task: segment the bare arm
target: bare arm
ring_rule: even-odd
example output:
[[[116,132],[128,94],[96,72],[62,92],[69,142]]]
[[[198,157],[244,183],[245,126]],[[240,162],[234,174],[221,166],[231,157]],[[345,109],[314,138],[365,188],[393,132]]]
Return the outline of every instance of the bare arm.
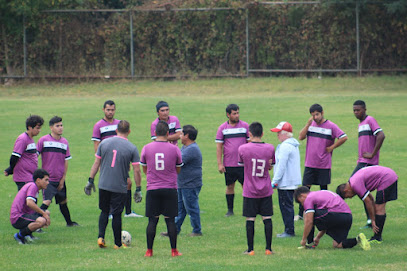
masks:
[[[223,151],[223,143],[217,143],[217,150],[216,152],[217,156],[218,170],[221,174],[225,172],[226,171],[222,161]]]
[[[312,229],[313,225],[314,214],[313,212],[309,212],[304,215],[304,228],[303,235],[301,243],[302,246],[306,246],[305,245],[307,241],[307,238]]]
[[[300,131],[299,136],[299,140],[304,140],[306,138],[308,130],[312,123],[313,119],[312,115],[308,120],[306,124],[302,130]]]
[[[339,138],[341,139],[336,140],[334,144],[326,148],[327,153],[328,152],[331,152],[336,148],[340,146],[348,139],[346,135],[345,137]]]
[[[175,141],[180,139],[181,131],[176,132],[175,134],[169,135],[168,136],[168,141]]]
[[[369,192],[369,194],[364,200],[365,205],[372,223],[372,227],[373,231],[377,233],[379,229],[376,225],[375,220],[375,203],[372,195]]]
[[[100,166],[100,162],[101,162],[100,158],[96,157],[95,156],[95,161],[93,165],[92,166],[90,173],[90,178],[94,179],[94,178],[98,171]]]
[[[364,158],[370,159],[374,157],[380,149],[384,141],[385,137],[385,135],[383,131],[381,131],[377,134],[376,139],[376,143],[374,149],[372,153],[366,152],[365,152],[362,154]]]
[[[95,154],[97,151],[98,147],[100,143],[100,141],[93,140],[95,141],[93,141],[94,143],[94,148]]]
[[[147,166],[145,165],[142,166],[143,172],[146,176],[147,172]]]
[[[181,171],[181,167],[176,167],[176,171],[178,175]]]
[[[134,164],[132,165],[133,167],[134,175],[134,179],[136,186],[137,187],[141,186],[141,174],[140,165],[138,164]]]
[[[62,177],[59,182],[59,184],[57,188],[58,191],[62,190],[62,189],[64,186],[65,181],[68,168],[68,160],[65,160],[65,166],[64,173]]]
[[[46,224],[49,225],[50,225],[50,220],[49,211],[45,211],[41,209],[40,208],[34,201],[35,200],[30,199],[26,199],[26,203],[28,207],[37,213],[43,216],[46,220]]]

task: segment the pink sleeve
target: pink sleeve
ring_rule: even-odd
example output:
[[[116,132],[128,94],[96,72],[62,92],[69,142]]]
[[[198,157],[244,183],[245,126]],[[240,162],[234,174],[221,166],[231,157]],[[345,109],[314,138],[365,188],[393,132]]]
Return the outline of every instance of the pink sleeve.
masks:
[[[15,153],[20,154],[20,155],[24,153],[24,152],[27,147],[27,143],[25,139],[21,136],[19,136],[16,141],[13,149],[13,153]]]
[[[92,140],[97,141],[101,141],[101,137],[100,130],[99,126],[96,124],[98,123],[96,123],[93,128],[92,139]]]

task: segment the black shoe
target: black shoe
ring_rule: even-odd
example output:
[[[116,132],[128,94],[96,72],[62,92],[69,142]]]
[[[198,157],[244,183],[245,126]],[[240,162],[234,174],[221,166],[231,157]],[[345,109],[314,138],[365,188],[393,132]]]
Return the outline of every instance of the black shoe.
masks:
[[[225,215],[225,217],[229,217],[234,215],[234,212],[231,210],[229,210]]]
[[[70,222],[72,223],[65,225],[68,227],[74,227],[81,226],[76,222]]]

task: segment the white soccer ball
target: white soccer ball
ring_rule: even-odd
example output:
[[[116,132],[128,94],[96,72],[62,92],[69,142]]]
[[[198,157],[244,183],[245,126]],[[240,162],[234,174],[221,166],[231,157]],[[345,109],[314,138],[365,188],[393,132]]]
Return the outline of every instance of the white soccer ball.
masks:
[[[126,245],[126,246],[130,246],[131,244],[132,238],[130,233],[126,231],[122,231],[122,243]]]

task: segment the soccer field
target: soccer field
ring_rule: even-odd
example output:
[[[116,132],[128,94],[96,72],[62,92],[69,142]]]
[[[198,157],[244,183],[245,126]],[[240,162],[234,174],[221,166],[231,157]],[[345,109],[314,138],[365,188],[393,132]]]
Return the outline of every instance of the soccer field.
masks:
[[[49,132],[48,120],[55,115],[63,117],[64,136],[69,140],[72,158],[69,162],[69,168],[66,180],[68,192],[68,203],[73,221],[78,222],[82,227],[67,228],[58,207],[53,202],[50,207],[52,225],[42,234],[36,234],[40,239],[29,245],[18,245],[12,235],[18,231],[10,225],[9,210],[17,190],[11,176],[1,175],[0,206],[0,270],[84,270],[126,270],[130,269],[147,270],[263,270],[267,269],[293,270],[406,270],[407,232],[405,228],[407,221],[406,163],[407,159],[407,77],[382,77],[309,79],[305,78],[268,78],[226,79],[164,82],[160,81],[120,82],[69,84],[36,84],[7,87],[0,86],[1,138],[0,170],[7,168],[15,140],[25,129],[25,120],[31,113],[44,117],[45,123],[35,141]],[[246,245],[245,219],[241,216],[242,206],[241,187],[236,186],[235,216],[225,218],[226,208],[224,177],[217,172],[215,136],[218,126],[226,120],[225,109],[227,104],[236,102],[240,107],[240,119],[250,123],[258,120],[264,127],[264,141],[275,146],[279,144],[277,136],[268,131],[282,121],[288,121],[293,125],[295,137],[309,118],[309,105],[319,103],[324,107],[325,118],[334,121],[348,136],[348,141],[333,152],[332,182],[328,189],[335,190],[338,184],[346,182],[356,165],[357,157],[357,128],[359,121],[353,116],[352,105],[356,99],[365,100],[368,114],[374,116],[385,133],[386,137],[380,153],[380,164],[394,169],[399,176],[398,199],[387,204],[387,218],[383,234],[384,242],[380,245],[373,245],[371,251],[363,251],[359,246],[348,250],[332,249],[332,239],[325,235],[316,250],[297,250],[302,236],[303,221],[296,222],[296,238],[279,239],[274,236],[284,230],[276,192],[274,196],[273,239],[272,249],[277,254],[270,256],[264,255],[265,242],[263,224],[259,216],[255,222],[255,256],[242,255]],[[83,192],[94,158],[93,143],[91,139],[93,124],[103,117],[102,106],[107,98],[116,102],[116,118],[128,120],[131,125],[130,140],[141,150],[144,145],[150,142],[150,124],[156,117],[155,104],[160,100],[166,100],[170,106],[170,114],[178,117],[182,125],[191,124],[199,130],[197,141],[203,154],[203,186],[200,196],[201,214],[203,237],[188,237],[191,227],[187,218],[178,239],[178,247],[183,256],[171,258],[169,239],[158,234],[166,229],[164,219],[160,218],[152,258],[145,258],[147,218],[123,218],[123,229],[131,233],[133,241],[130,249],[117,251],[113,249],[113,238],[110,220],[106,233],[107,249],[100,249],[97,244],[99,210],[97,192],[88,197]],[[346,200],[353,213],[353,225],[349,235],[353,237],[363,231],[369,238],[372,230],[360,230],[366,221],[362,203],[358,197]],[[132,203],[133,209],[138,213],[144,214],[145,202],[138,204]],[[304,165],[305,146],[304,140],[300,147],[302,170]],[[142,192],[145,197],[146,178],[142,173]]]

